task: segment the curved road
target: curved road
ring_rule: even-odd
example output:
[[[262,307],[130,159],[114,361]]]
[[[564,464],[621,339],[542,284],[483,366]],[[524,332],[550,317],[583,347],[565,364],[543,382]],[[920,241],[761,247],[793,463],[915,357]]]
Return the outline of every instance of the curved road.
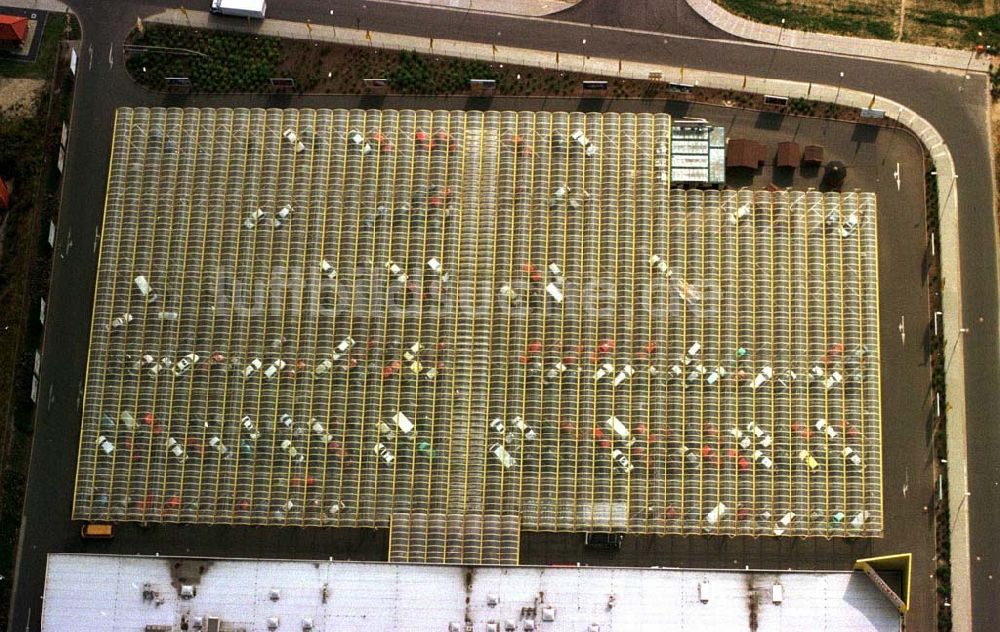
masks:
[[[994,534],[1000,531],[1000,492],[997,456],[1000,452],[1000,429],[992,412],[1000,409],[996,249],[990,152],[987,121],[987,83],[985,75],[969,76],[913,66],[771,48],[731,38],[694,15],[682,0],[622,2],[588,0],[549,19],[488,15],[377,1],[272,0],[269,17],[417,35],[446,37],[681,66],[836,85],[876,93],[905,104],[932,123],[950,146],[961,181],[960,212],[964,314],[968,417],[973,598],[975,629],[986,631],[1000,630],[1000,611],[992,581],[1000,581],[1000,564]],[[176,0],[137,1],[125,12],[119,0],[67,0],[81,20],[84,35],[59,230],[48,309],[38,412],[10,630],[38,630],[46,552],[83,549],[69,517],[79,417],[78,397],[85,368],[96,259],[91,246],[100,230],[113,109],[117,106],[189,105],[187,97],[151,95],[130,82],[124,72],[120,44],[137,17],[176,7]],[[285,533],[283,551],[343,551],[343,536],[335,541],[319,529]],[[287,106],[311,101],[285,97],[197,98],[197,104]],[[154,528],[149,533],[149,547],[179,545]],[[182,527],[188,538],[218,537],[201,528]],[[912,419],[913,433],[924,433],[926,420]],[[892,459],[892,446],[885,446],[885,459]],[[891,381],[891,366],[882,373]],[[64,239],[72,233],[72,249]],[[929,393],[912,394],[926,400]]]

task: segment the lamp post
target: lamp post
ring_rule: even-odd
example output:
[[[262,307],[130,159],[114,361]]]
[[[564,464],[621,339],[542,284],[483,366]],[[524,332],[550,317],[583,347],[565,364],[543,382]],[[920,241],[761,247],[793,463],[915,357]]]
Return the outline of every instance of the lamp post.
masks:
[[[841,88],[844,76],[844,72],[842,70],[839,74],[839,79],[836,93],[834,102],[834,106],[836,106],[838,101]]]

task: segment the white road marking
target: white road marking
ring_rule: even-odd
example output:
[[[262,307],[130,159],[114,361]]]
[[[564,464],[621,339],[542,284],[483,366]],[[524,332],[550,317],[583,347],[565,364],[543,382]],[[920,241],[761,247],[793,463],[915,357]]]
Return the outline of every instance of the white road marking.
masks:
[[[113,56],[113,45],[112,43],[109,47],[109,68],[113,68],[114,63]]]
[[[900,167],[900,163],[897,162],[895,171],[893,175],[895,179],[897,187],[897,191],[899,191],[901,186]]]
[[[91,43],[88,48],[89,55],[88,70],[92,69],[93,61],[93,47]]]
[[[93,244],[93,252],[95,252],[96,253],[98,246],[100,238],[100,233],[98,230],[95,234]]]
[[[905,345],[905,316],[901,316],[899,327],[899,332],[900,330],[902,344]]]

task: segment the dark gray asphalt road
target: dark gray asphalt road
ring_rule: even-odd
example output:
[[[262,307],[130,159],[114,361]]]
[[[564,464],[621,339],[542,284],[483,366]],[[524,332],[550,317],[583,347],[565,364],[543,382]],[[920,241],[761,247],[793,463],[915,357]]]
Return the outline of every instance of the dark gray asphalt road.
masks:
[[[967,79],[951,74],[901,65],[768,49],[736,41],[706,40],[607,29],[588,23],[635,26],[703,37],[726,37],[687,12],[681,0],[620,3],[627,9],[608,8],[606,1],[586,0],[564,16],[581,24],[480,15],[395,4],[342,0],[334,6],[310,0],[287,0],[271,4],[269,16],[430,36],[444,36],[522,46],[760,75],[769,68],[772,76],[835,85],[844,71],[843,86],[874,92],[906,104],[937,126],[952,149],[961,183],[960,198],[963,288],[967,353],[970,502],[974,567],[973,583],[976,630],[1000,629],[1000,610],[989,575],[1000,575],[1000,560],[993,535],[1000,527],[1000,492],[995,455],[1000,453],[1000,430],[992,418],[998,404],[997,288],[991,174],[986,119],[986,80],[980,75]],[[84,373],[96,260],[93,245],[101,221],[113,108],[121,105],[332,106],[330,98],[258,97],[162,98],[137,89],[124,75],[119,44],[138,16],[176,5],[172,0],[136,3],[126,12],[115,0],[69,0],[83,22],[84,40],[72,127],[58,242],[49,302],[37,424],[11,630],[37,630],[46,552],[82,550],[83,546],[69,517],[80,410],[78,397]],[[217,554],[224,546],[235,556],[319,556],[324,553],[362,557],[383,535],[373,534],[345,540],[317,530],[214,529],[164,526],[133,534],[126,528],[120,541],[86,549],[123,551],[141,539],[143,552]],[[925,439],[925,409],[930,395],[912,366],[922,361],[915,344],[895,362],[884,346],[883,389],[906,392],[921,405],[895,418],[886,399],[886,423]],[[907,469],[911,493],[925,492],[929,450],[905,441],[897,449],[925,466],[918,472]],[[790,567],[798,564],[816,544],[799,543],[777,548]],[[706,545],[726,554],[732,547],[756,550],[772,546],[760,541]],[[891,466],[886,473],[886,512],[893,511],[898,481],[890,480]],[[858,549],[889,550],[897,540],[887,531],[888,539]],[[899,298],[908,314],[913,298],[882,296],[884,306]],[[688,546],[676,545],[672,563],[681,564]],[[882,246],[883,267],[897,255]],[[916,219],[908,234],[916,241],[920,222]],[[883,331],[895,318],[883,309]],[[900,458],[886,443],[885,459]],[[831,544],[853,554],[850,542]],[[114,66],[107,59],[112,44]],[[902,264],[900,279],[910,274]],[[921,324],[930,322],[925,309]]]

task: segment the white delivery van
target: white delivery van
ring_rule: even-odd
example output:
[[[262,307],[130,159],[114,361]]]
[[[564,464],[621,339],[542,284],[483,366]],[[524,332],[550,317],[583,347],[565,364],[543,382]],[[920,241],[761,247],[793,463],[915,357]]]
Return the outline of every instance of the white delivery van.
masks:
[[[211,8],[211,12],[216,14],[223,15],[253,18],[264,18],[266,11],[266,0],[212,0]]]

